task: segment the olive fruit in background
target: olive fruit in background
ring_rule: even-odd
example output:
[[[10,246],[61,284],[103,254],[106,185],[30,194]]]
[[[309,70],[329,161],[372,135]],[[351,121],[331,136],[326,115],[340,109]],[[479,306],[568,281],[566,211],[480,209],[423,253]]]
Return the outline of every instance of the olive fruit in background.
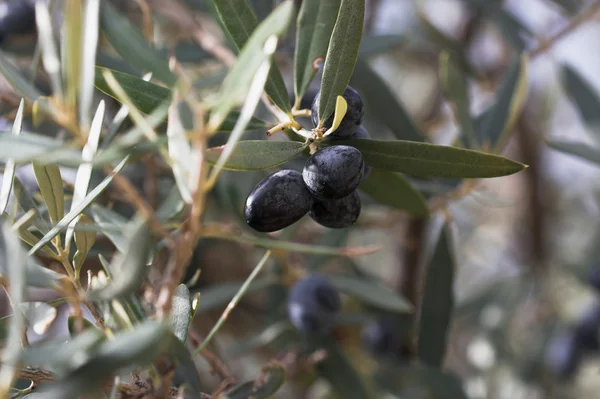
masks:
[[[13,36],[33,33],[36,29],[35,7],[32,1],[26,0],[13,0],[0,3],[0,43]]]
[[[346,197],[357,189],[364,176],[365,166],[361,152],[354,147],[341,145],[338,145],[324,148],[316,152],[306,161],[302,174],[305,183],[308,189],[313,196],[318,199],[340,199]]]
[[[358,193],[355,191],[348,196],[341,199],[327,199],[321,200],[315,199],[311,208],[309,214],[313,220],[324,227],[333,228],[346,228],[352,226],[357,220],[361,211],[361,201]]]
[[[546,351],[544,360],[546,368],[554,375],[562,379],[567,379],[573,376],[576,372],[581,361],[582,350],[577,343],[576,335],[570,330],[565,330],[556,335],[549,344]]]
[[[599,295],[600,293],[600,264],[598,264],[593,267],[588,277],[588,283]]]
[[[370,322],[364,329],[362,335],[362,341],[365,348],[372,354],[377,356],[398,353],[401,345],[401,334],[398,325],[398,321],[391,317],[381,317]]]
[[[287,303],[288,315],[291,322],[298,330],[308,334],[324,334],[328,333],[333,325],[335,318],[341,309],[341,300],[338,292],[335,288],[324,276],[318,275],[311,275],[297,281],[290,290]]]
[[[306,215],[312,206],[313,200],[303,181],[302,175],[298,172],[293,170],[282,170],[271,175],[259,182],[247,198],[244,211],[247,224],[252,228],[260,232],[271,232],[280,230],[293,224]]]
[[[345,90],[342,96],[346,100],[348,107],[345,115],[338,128],[330,135],[345,138],[353,134],[360,126],[362,122],[364,113],[364,105],[358,92],[349,85]],[[320,91],[315,97],[311,109],[311,118],[314,125],[316,127],[319,121],[318,110],[318,105],[320,97]],[[327,130],[332,126],[334,115],[332,114],[324,123],[323,127]]]
[[[579,347],[588,351],[596,351],[600,349],[599,329],[600,325],[600,304],[594,303],[591,307],[586,310],[574,326],[574,334]]]

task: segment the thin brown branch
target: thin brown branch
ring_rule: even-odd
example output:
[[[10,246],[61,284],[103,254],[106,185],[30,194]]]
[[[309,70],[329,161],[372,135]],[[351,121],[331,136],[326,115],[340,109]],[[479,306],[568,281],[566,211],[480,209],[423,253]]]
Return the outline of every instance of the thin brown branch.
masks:
[[[222,360],[221,360],[213,353],[209,349],[204,349],[200,354],[209,364],[212,371],[216,373],[222,380],[227,380],[237,382],[237,378],[233,376],[231,372]],[[199,346],[203,340],[196,331],[191,327],[189,331],[189,336],[191,344],[195,347]]]
[[[550,49],[560,40],[575,30],[583,23],[593,18],[600,10],[600,1],[597,1],[572,18],[566,28],[565,28],[551,37],[542,41],[538,47],[531,52],[531,58],[535,57],[544,53]]]
[[[397,288],[400,293],[405,297],[408,302],[412,304],[415,310],[415,315],[418,315],[418,311],[421,301],[421,279],[422,273],[421,266],[421,262],[424,246],[424,238],[426,223],[426,218],[412,218],[409,223],[406,233],[406,238],[404,247],[403,266],[403,272],[400,277]],[[415,340],[411,333],[409,342],[404,342],[403,351],[406,355],[411,356],[415,355]]]

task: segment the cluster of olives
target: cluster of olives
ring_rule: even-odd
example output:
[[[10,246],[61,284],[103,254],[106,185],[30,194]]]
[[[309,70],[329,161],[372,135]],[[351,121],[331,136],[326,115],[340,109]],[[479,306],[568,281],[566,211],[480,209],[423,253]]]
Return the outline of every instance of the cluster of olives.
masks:
[[[550,345],[546,360],[549,368],[557,375],[563,378],[569,378],[573,376],[577,370],[583,358],[587,355],[599,354],[600,350],[600,301],[595,301],[582,315],[575,324],[566,329],[553,340]],[[592,272],[588,281],[591,287],[595,289],[598,294],[600,294],[600,266],[596,266]]]
[[[361,152],[354,147],[343,145],[331,145],[312,154],[306,162],[302,172],[286,169],[272,174],[260,182],[252,191],[247,198],[244,211],[247,224],[252,228],[261,232],[271,232],[283,229],[298,221],[308,213],[316,223],[329,228],[346,228],[355,223],[361,213],[361,201],[357,191],[359,184],[370,173],[370,167],[365,163]],[[367,139],[371,137],[362,124],[364,108],[359,93],[349,85],[343,94],[348,106],[347,111],[338,128],[323,140],[356,139]],[[316,128],[318,121],[318,104],[320,92],[313,101],[311,112],[312,121]],[[323,125],[323,129],[329,129],[333,122],[333,114]]]

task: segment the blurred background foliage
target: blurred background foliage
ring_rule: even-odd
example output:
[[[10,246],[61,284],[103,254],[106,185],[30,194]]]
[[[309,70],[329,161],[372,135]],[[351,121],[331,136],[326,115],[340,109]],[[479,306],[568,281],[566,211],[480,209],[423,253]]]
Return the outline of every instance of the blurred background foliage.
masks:
[[[203,392],[229,392],[226,397],[249,397],[247,382],[262,375],[267,381],[284,382],[274,398],[371,398],[598,398],[600,357],[587,350],[572,370],[564,364],[574,350],[568,335],[596,307],[597,295],[588,278],[598,259],[600,157],[598,123],[600,112],[600,41],[600,1],[588,0],[367,0],[363,38],[351,85],[359,90],[366,105],[365,124],[374,139],[403,139],[494,151],[529,165],[529,169],[511,176],[483,180],[409,179],[427,199],[433,217],[425,219],[394,208],[393,192],[384,199],[364,197],[362,216],[353,228],[339,231],[323,229],[307,218],[277,234],[280,240],[342,248],[381,245],[381,250],[352,258],[273,249],[268,272],[258,277],[202,355],[194,359]],[[234,48],[210,0],[114,0],[109,2],[149,41],[164,60],[173,55],[201,98],[218,90],[229,68],[206,49],[212,39],[231,52]],[[255,246],[264,236],[255,236],[254,242],[201,238],[184,277],[192,294],[201,292],[187,342],[197,348],[264,253]],[[327,272],[345,295],[345,309],[332,335],[323,342],[306,341],[288,323],[285,308],[286,285],[306,270]],[[106,231],[98,234],[80,275],[102,270],[100,254],[110,260],[115,247],[127,239],[122,230],[137,211],[113,182],[86,214]],[[141,152],[122,172],[155,210],[161,208],[176,225],[181,208],[170,169],[153,152]],[[242,217],[246,194],[272,170],[249,172],[224,171],[207,201],[205,221],[226,224],[251,235]],[[34,32],[4,39],[0,47],[0,71],[12,65],[44,95],[52,94],[52,76],[41,65],[37,36]],[[50,302],[56,311],[42,307],[26,314],[44,327],[27,329],[29,343],[70,336],[72,309],[51,290],[33,288],[26,293],[28,303]],[[105,13],[102,17],[96,65],[141,77],[147,72],[144,62],[132,62],[115,43],[133,46]],[[391,315],[404,343],[394,356],[374,355],[365,348],[361,336],[366,325],[380,315]],[[275,58],[293,99],[294,23],[280,41]],[[21,98],[10,79],[0,83],[0,112],[4,115],[2,130],[10,132]],[[25,108],[22,130],[64,139],[64,129],[49,118],[37,119],[30,106]],[[31,165],[17,167],[16,176],[44,217],[46,212]],[[110,131],[121,104],[97,90],[92,109],[105,100],[104,132]],[[265,127],[277,124],[262,103],[254,116],[268,123],[244,134],[244,139],[265,139]],[[48,1],[57,39],[64,24],[63,0]],[[260,22],[281,2],[275,0],[250,0]],[[61,167],[68,210],[77,168]],[[413,340],[412,304],[435,311],[419,320],[419,338]],[[42,384],[51,378],[24,370],[18,383],[25,394],[31,380]],[[90,187],[95,187],[107,176],[101,169],[93,170]],[[226,143],[228,131],[210,138],[210,147]],[[305,158],[296,158],[279,167],[301,169]],[[437,348],[451,314],[446,347]],[[117,133],[126,132],[136,124],[126,117]],[[317,74],[305,101],[318,90],[321,77]],[[12,314],[7,297],[0,302],[3,316]],[[311,349],[327,346],[327,362]],[[160,270],[151,270],[149,284],[160,280]],[[598,340],[598,323],[592,323],[592,340]],[[51,260],[44,260],[46,267],[59,271]],[[99,148],[111,141],[103,134]],[[110,358],[101,367],[115,367]]]

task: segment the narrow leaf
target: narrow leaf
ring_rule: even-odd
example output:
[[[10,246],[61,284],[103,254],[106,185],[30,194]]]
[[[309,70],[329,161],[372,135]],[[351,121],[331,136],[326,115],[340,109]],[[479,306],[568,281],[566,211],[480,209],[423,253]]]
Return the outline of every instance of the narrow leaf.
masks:
[[[143,70],[148,70],[152,72],[153,76],[169,86],[175,85],[176,77],[171,71],[167,62],[147,42],[139,30],[137,29],[108,2],[101,2],[100,24],[108,40],[120,56],[127,61]]]
[[[127,219],[113,211],[94,202],[91,206],[91,214],[95,222],[95,223],[102,232],[120,252],[125,253],[127,248],[127,246],[123,232],[127,223]]]
[[[12,189],[15,172],[15,162],[10,158],[6,160],[2,181],[2,185],[0,189],[0,215],[3,214],[6,210]],[[12,134],[18,136],[21,132],[23,115],[24,101],[22,98],[13,124],[12,130]]]
[[[63,378],[45,387],[41,391],[46,399],[66,399],[77,398],[86,393],[92,392],[107,378],[113,375],[133,370],[137,367],[146,365],[169,350],[169,337],[170,331],[167,324],[154,321],[148,321],[138,326],[134,330],[116,334],[113,340],[106,341],[101,344],[94,355],[85,363]]]
[[[500,152],[506,143],[509,134],[517,120],[524,104],[527,93],[527,73],[528,59],[526,55],[520,55],[513,63],[505,75],[496,96],[494,104],[475,121],[475,129],[480,143],[489,145],[496,153]]]
[[[316,73],[314,66],[314,61],[318,58],[324,58],[327,52],[331,36],[338,14],[341,0],[322,1],[320,0],[303,0],[297,19],[294,78],[294,89],[297,103],[303,97]]]
[[[103,67],[95,67],[95,78],[94,83],[95,87],[118,101],[121,101],[112,90],[106,81],[103,75],[103,71],[110,71],[136,107],[145,114],[150,114],[158,107],[165,102],[169,102],[172,96],[171,90],[166,88],[146,81],[138,77]]]
[[[16,368],[21,351],[21,342],[23,330],[22,331],[25,320],[23,314],[18,308],[22,302],[25,288],[25,273],[28,260],[27,255],[21,246],[20,242],[7,223],[0,223],[0,274],[4,277],[8,279],[9,284],[8,293],[13,309],[13,316],[8,327],[8,336],[4,341],[4,345],[0,364],[0,397],[8,397],[8,393],[15,377]]]
[[[0,160],[12,159],[17,165],[34,161],[39,164],[47,164],[56,163],[68,166],[78,166],[81,159],[81,155],[79,151],[72,150],[68,148],[64,148],[65,143],[63,141],[40,135],[23,132],[18,136],[5,132],[0,134]]]
[[[330,275],[328,277],[334,286],[340,291],[363,302],[367,303],[378,308],[400,313],[412,312],[412,306],[403,298],[398,295],[390,288],[382,284],[356,277],[337,275]]]
[[[93,246],[95,242],[96,238],[96,233],[93,231],[76,231],[74,234],[74,240],[77,247],[77,250],[73,258],[73,262],[76,274],[79,277],[81,268],[84,263],[88,253]],[[79,220],[78,225],[92,225],[93,221],[89,217],[85,215],[81,215]]]
[[[110,283],[104,287],[90,292],[89,296],[95,300],[107,300],[124,297],[135,291],[142,283],[147,271],[146,263],[151,247],[152,243],[148,227],[146,220],[138,218],[132,222],[127,226],[125,234],[128,240],[125,252],[117,254],[110,266],[112,278]]]
[[[86,30],[82,30],[83,6],[81,0],[66,0],[63,4],[64,23],[61,30],[61,43],[63,47],[62,59],[64,67],[63,72],[67,92],[66,94],[67,104],[72,107],[76,106],[78,93],[79,93],[83,44],[82,36]]]
[[[390,90],[389,86],[371,67],[365,59],[359,59],[355,66],[355,71],[350,84],[359,91],[366,104],[369,113],[373,118],[382,122],[394,134],[397,139],[422,142],[426,137],[418,128],[410,115],[401,102],[397,100],[394,93]]]
[[[267,41],[264,51],[267,56],[261,63],[253,79],[250,87],[239,118],[234,129],[231,134],[211,173],[208,180],[210,184],[214,184],[220,172],[227,163],[235,150],[237,144],[244,132],[246,127],[259,103],[271,65],[271,61],[270,56],[274,50],[275,46],[277,40],[275,36],[271,36]],[[212,117],[209,123],[209,127],[212,121]]]
[[[349,357],[332,337],[326,336],[315,339],[313,346],[314,350],[324,349],[328,355],[324,359],[315,365],[315,370],[318,374],[329,382],[334,390],[340,398],[349,399],[364,399],[373,398],[372,392],[368,391],[366,383],[351,363]]]
[[[503,176],[516,173],[525,168],[525,165],[500,156],[476,151],[432,144],[406,141],[364,140],[357,139],[336,141],[336,144],[344,144],[354,146],[362,152],[365,162],[373,167],[394,171],[416,176],[425,177],[470,178],[485,178]]]
[[[59,167],[56,165],[42,165],[35,162],[32,165],[36,180],[37,180],[43,198],[47,206],[49,216],[52,223],[56,224],[64,217],[64,194],[63,183]]]
[[[423,195],[416,189],[412,185],[403,175],[379,169],[374,168],[366,179],[361,182],[360,189],[370,197],[381,204],[385,205],[417,215],[424,216],[429,213],[428,205]]]
[[[336,98],[343,94],[350,81],[358,55],[363,30],[365,7],[365,0],[342,0],[339,12],[331,37],[325,61],[321,86],[321,93],[318,108],[319,121],[324,122],[334,113]]]
[[[304,151],[306,145],[298,142],[284,141],[253,140],[241,141],[237,143],[230,158],[222,168],[228,170],[246,171],[251,170],[264,170],[281,164],[291,159]],[[216,163],[225,146],[209,148],[206,154],[206,161],[212,165]]]
[[[0,54],[0,71],[7,81],[18,94],[32,103],[43,95],[42,93],[25,78],[20,72],[6,57],[1,51]],[[51,110],[45,107],[44,111],[49,111]]]
[[[575,103],[581,116],[588,127],[595,131],[600,130],[600,97],[591,84],[578,72],[570,66],[564,65],[562,68],[563,82],[567,92],[570,97]]]
[[[428,264],[426,272],[424,292],[419,320],[418,352],[420,360],[426,365],[441,368],[445,357],[450,324],[454,305],[454,295],[453,291],[456,262],[454,251],[452,233],[449,225],[444,225],[442,229],[432,257]]]
[[[223,24],[230,35],[240,53],[250,40],[251,35],[256,35],[258,30],[258,21],[250,5],[247,0],[213,0],[217,12]],[[265,91],[276,106],[288,114],[291,110],[289,102],[288,92],[278,67],[275,64],[270,71],[268,80],[265,86]],[[288,25],[293,12],[293,3],[288,0],[281,4],[277,9],[283,14],[274,18],[275,10],[260,25],[264,25],[266,21],[270,21],[269,24],[283,25],[277,28],[279,32],[271,31],[275,34],[282,35],[285,31]],[[241,53],[238,61],[241,57]]]
[[[576,156],[583,159],[594,163],[600,166],[600,150],[585,143],[571,141],[565,140],[560,140],[556,139],[554,140],[547,140],[547,144],[552,148],[559,151],[572,155]]]
[[[36,13],[36,20],[38,32],[38,38],[40,45],[43,65],[50,78],[50,81],[54,94],[60,98],[64,97],[61,72],[61,64],[54,40],[54,38],[49,10],[45,2],[40,1],[36,1],[35,5]]]
[[[293,12],[293,3],[288,0],[275,9],[266,20],[261,23],[244,41],[243,46],[239,46],[240,52],[238,59],[223,83],[219,99],[211,116],[209,124],[214,129],[221,124],[226,115],[228,115],[235,104],[239,99],[244,97],[256,73],[265,60],[271,57],[275,50],[276,42],[271,42],[266,46],[267,41],[272,35],[279,36],[283,34],[289,25]],[[289,111],[289,99],[286,88],[285,95],[285,103]],[[265,89],[269,95],[273,94],[269,86],[265,84]],[[279,101],[272,100],[280,107]],[[222,2],[226,3],[232,0]]]
[[[469,148],[474,149],[479,148],[470,112],[470,99],[468,91],[468,83],[466,75],[460,68],[455,55],[445,51],[440,57],[440,73],[447,100],[452,104],[455,118],[461,129],[461,136],[466,139]]]
[[[175,376],[174,380],[179,384],[179,380],[181,380],[198,394],[201,392],[201,385],[199,375],[194,362],[188,349],[180,339],[172,333],[169,333],[168,339],[169,345],[168,352],[172,357],[176,359],[179,364],[175,372]]]
[[[92,174],[93,167],[91,163],[97,151],[103,123],[105,110],[105,103],[101,100],[95,115],[91,126],[86,144],[83,149],[81,158],[83,162],[79,167],[77,171],[74,186],[73,198],[71,204],[71,210],[79,204],[87,194]],[[70,224],[65,237],[65,247],[68,248],[74,231],[75,226],[80,218],[75,218]]]
[[[44,236],[28,253],[30,256],[34,254],[52,240],[55,236],[59,234],[61,230],[67,227],[70,222],[74,219],[102,193],[108,186],[111,183],[114,176],[121,171],[128,161],[128,157],[121,161],[101,183],[92,190],[76,208],[71,210],[64,218],[47,233]]]
[[[99,14],[100,0],[88,0],[85,4],[83,20],[85,28],[82,33],[81,66],[81,71],[79,87],[79,115],[83,126],[87,128],[89,126],[94,92],[93,87],[99,31]]]
[[[186,135],[186,129],[181,119],[178,101],[174,101],[169,108],[169,115],[166,133],[168,140],[168,152],[173,162],[171,168],[182,199],[188,204],[192,204],[192,192],[189,182],[194,171],[198,170],[201,166],[194,161],[198,158],[193,156],[192,147],[188,141]]]

